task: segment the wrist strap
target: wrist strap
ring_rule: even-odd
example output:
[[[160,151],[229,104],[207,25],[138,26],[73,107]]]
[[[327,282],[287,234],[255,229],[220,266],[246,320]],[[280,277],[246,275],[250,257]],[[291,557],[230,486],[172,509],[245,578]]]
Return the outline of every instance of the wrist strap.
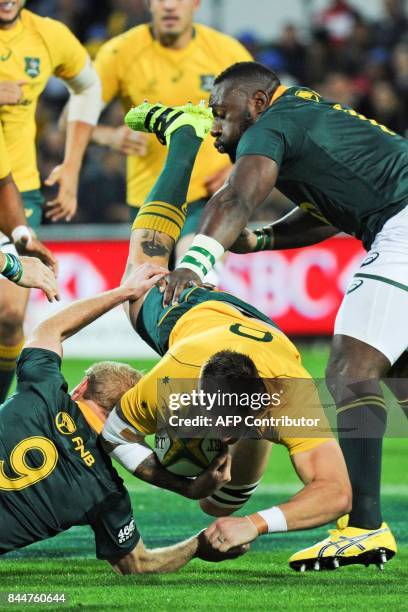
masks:
[[[4,277],[13,282],[18,283],[22,277],[23,271],[23,267],[18,257],[13,254],[5,253],[6,261],[5,265],[1,273]]]
[[[288,531],[287,521],[285,515],[279,507],[276,506],[266,510],[260,511],[256,514],[267,524],[267,533],[282,532]]]
[[[32,235],[29,228],[27,226],[21,225],[14,228],[11,234],[12,239],[14,243],[16,243],[21,242],[23,238],[27,239],[26,243],[28,244],[30,243],[32,239]]]
[[[203,280],[204,278],[212,268],[218,259],[220,259],[224,253],[224,248],[217,240],[205,235],[199,234],[195,237],[191,246],[186,253],[177,267],[190,269],[194,272]]]
[[[257,238],[257,244],[254,250],[256,252],[268,250],[272,250],[272,243],[271,226],[267,227],[264,227],[260,229],[255,230],[254,233]]]

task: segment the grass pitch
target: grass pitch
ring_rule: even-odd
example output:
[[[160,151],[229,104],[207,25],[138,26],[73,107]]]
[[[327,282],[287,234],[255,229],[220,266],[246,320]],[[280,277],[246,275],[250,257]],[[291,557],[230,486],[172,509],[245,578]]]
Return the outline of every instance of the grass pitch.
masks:
[[[383,493],[384,515],[392,527],[399,545],[398,555],[380,572],[374,566],[341,568],[335,572],[297,574],[288,567],[287,560],[292,552],[325,537],[327,528],[260,537],[247,555],[235,561],[216,565],[195,560],[175,575],[145,577],[119,577],[114,574],[106,563],[95,560],[92,531],[85,527],[75,528],[55,538],[4,556],[0,562],[0,610],[18,608],[25,604],[7,604],[5,594],[10,592],[65,593],[68,603],[58,605],[30,605],[32,609],[56,610],[130,610],[147,608],[156,612],[186,610],[315,610],[319,609],[346,610],[366,610],[374,607],[408,609],[408,538],[406,526],[408,504],[407,445],[404,439],[385,440],[384,450]],[[125,479],[130,492],[138,527],[148,548],[167,545],[189,536],[209,524],[210,518],[203,515],[195,503],[168,492],[151,487],[127,475]],[[276,446],[273,450],[269,468],[258,491],[245,509],[245,513],[280,503],[300,486],[292,469],[285,449]],[[327,349],[323,348],[302,350],[305,366],[317,377],[322,376],[327,357]],[[77,360],[65,362],[64,372],[70,386],[74,385],[89,362]],[[153,362],[137,364],[147,371]]]

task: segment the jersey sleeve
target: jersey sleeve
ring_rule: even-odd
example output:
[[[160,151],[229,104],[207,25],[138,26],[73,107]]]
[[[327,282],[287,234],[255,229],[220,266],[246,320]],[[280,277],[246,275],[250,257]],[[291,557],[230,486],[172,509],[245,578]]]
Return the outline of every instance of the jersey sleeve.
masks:
[[[92,512],[92,515],[89,517],[90,525],[94,532],[96,553],[97,558],[102,560],[111,559],[118,559],[130,553],[136,546],[140,539],[140,535],[136,526],[128,492],[123,487],[123,492],[119,500],[115,499],[107,499],[102,506]]]
[[[148,374],[122,397],[120,406],[122,414],[131,425],[139,432],[145,435],[155,433],[156,429],[156,397],[157,393],[156,389],[157,385],[157,380]]]
[[[88,55],[86,50],[72,32],[63,24],[57,21],[49,19],[47,22],[47,31],[44,32],[51,56],[54,75],[61,79],[68,80],[74,78],[82,71],[86,64]]]
[[[103,101],[107,104],[120,93],[119,77],[118,72],[118,53],[119,55],[118,43],[115,39],[101,46],[95,60],[95,68],[101,80]]]
[[[23,350],[17,363],[17,390],[23,386],[26,388],[28,384],[39,384],[46,385],[50,392],[54,388],[67,392],[68,386],[61,372],[61,357],[56,353],[49,350],[37,348],[30,348]]]
[[[300,146],[299,137],[299,132],[291,121],[285,119],[268,113],[260,118],[260,119],[243,134],[238,145],[237,154],[237,159],[247,155],[257,155],[267,157],[276,162],[278,166],[295,156]]]
[[[253,58],[247,49],[238,41],[233,38],[228,37],[228,42],[222,52],[222,56],[229,61],[229,65],[239,62],[253,61]]]
[[[239,142],[237,152],[237,160],[244,156],[251,155],[257,155],[267,157],[276,162],[279,167],[282,163],[285,153],[285,144],[283,132],[276,128],[269,128],[255,124],[244,133]]]
[[[333,434],[328,420],[320,400],[319,394],[314,381],[308,378],[289,378],[280,381],[282,389],[281,402],[274,410],[274,415],[276,422],[277,443],[285,445],[291,456],[301,452],[309,451],[333,438]]]
[[[0,122],[0,180],[6,178],[10,174],[11,170],[11,166],[9,160],[8,153],[5,142],[2,124]]]

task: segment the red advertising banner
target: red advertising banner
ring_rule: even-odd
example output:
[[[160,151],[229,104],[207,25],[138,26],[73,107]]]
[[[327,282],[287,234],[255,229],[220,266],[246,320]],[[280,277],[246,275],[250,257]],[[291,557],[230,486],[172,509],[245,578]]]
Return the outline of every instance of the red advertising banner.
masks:
[[[269,315],[289,335],[332,334],[335,316],[348,282],[365,254],[359,241],[348,237],[335,237],[320,244],[307,248],[278,252],[268,252],[242,256],[228,254],[221,267],[219,285],[223,290],[230,291]],[[60,268],[59,279],[63,304],[119,285],[125,267],[128,251],[128,242],[123,240],[93,241],[76,241],[47,243],[57,256]],[[39,306],[44,299],[41,293],[37,291],[33,293],[33,304]]]
[[[230,254],[226,259],[220,275],[220,288],[238,295],[242,299],[250,302],[273,319],[288,335],[315,335],[332,334],[336,314],[350,279],[362,260],[365,253],[359,241],[350,237],[336,237],[319,244],[306,248],[275,252],[263,252],[244,256]]]

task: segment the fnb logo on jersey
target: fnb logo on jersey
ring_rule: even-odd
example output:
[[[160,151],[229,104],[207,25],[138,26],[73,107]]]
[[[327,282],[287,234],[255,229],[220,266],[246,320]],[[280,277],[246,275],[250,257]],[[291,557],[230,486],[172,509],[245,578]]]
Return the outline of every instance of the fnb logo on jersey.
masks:
[[[79,436],[71,439],[74,445],[74,450],[79,452],[81,457],[88,467],[92,467],[95,462],[93,455],[87,450],[85,448],[83,439]]]
[[[70,435],[76,432],[76,425],[73,419],[68,413],[64,412],[59,412],[55,418],[55,423],[58,430],[61,434],[66,435]]]
[[[135,525],[133,517],[130,522],[119,530],[117,537],[118,539],[118,543],[121,544],[125,542],[130,539],[133,535],[135,530]]]

